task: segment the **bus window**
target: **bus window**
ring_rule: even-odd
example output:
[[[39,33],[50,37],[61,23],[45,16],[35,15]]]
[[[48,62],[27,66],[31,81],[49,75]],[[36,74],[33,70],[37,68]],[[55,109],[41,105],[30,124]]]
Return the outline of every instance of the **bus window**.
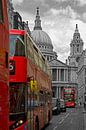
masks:
[[[45,104],[44,96],[44,92],[40,90],[39,97],[39,102],[40,106],[44,106]]]
[[[25,47],[24,43],[20,37],[16,35],[10,35],[10,56],[25,56]]]
[[[0,0],[0,23],[4,22],[3,21],[3,15],[2,4],[2,0]]]
[[[13,84],[15,85],[11,85],[10,88],[10,113],[16,113],[25,112],[25,102],[26,96],[25,98],[26,94],[26,88],[24,84]]]

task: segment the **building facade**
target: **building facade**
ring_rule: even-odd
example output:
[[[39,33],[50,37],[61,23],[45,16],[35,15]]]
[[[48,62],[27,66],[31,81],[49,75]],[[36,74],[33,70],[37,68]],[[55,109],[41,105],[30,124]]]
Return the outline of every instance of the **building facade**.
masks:
[[[86,101],[85,97],[86,99],[86,48],[82,53],[79,59],[78,64],[78,73],[77,71],[78,77],[78,101],[82,103],[82,104]]]
[[[62,96],[63,88],[67,88],[65,87],[70,88],[75,88],[76,90],[76,94],[77,92],[77,88],[78,86],[76,80],[77,82],[77,77],[76,72],[77,68],[75,67],[68,66],[68,65],[56,59],[54,59],[51,61],[50,62],[52,73],[52,83],[53,97],[62,98],[64,98]]]
[[[8,6],[8,13],[9,25],[9,29],[17,29],[26,30],[31,37],[31,33],[28,25],[28,21],[24,22],[26,21],[23,21],[21,16],[18,12],[14,11],[12,0],[7,0]]]
[[[14,10],[12,0],[7,0],[8,6],[8,15],[9,25],[9,29],[12,29],[13,27],[14,15]]]

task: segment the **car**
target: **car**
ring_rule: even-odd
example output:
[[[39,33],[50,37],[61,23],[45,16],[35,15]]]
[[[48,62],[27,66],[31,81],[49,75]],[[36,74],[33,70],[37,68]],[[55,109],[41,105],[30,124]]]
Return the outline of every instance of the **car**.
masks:
[[[60,106],[61,112],[66,112],[66,107],[64,99],[60,99]]]
[[[52,98],[52,114],[55,115],[60,114],[61,110],[60,109],[60,99],[56,98]]]

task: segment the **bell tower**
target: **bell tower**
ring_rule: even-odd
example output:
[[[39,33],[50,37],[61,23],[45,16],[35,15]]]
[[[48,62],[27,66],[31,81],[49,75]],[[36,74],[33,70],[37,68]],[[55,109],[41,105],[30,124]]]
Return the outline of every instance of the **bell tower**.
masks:
[[[83,44],[84,44],[80,36],[80,34],[78,28],[78,24],[76,24],[75,33],[74,31],[72,42],[71,40],[70,47],[70,53],[69,60],[69,64],[77,67],[78,65],[78,60],[80,56],[83,51]]]

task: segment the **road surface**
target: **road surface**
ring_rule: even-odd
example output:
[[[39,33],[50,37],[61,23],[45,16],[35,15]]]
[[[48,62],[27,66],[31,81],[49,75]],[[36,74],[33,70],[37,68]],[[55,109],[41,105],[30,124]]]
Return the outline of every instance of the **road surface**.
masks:
[[[58,115],[54,116],[53,117],[50,123],[45,129],[46,130],[84,130],[84,123],[83,110],[80,106],[79,108],[67,108],[67,112],[62,113]]]

